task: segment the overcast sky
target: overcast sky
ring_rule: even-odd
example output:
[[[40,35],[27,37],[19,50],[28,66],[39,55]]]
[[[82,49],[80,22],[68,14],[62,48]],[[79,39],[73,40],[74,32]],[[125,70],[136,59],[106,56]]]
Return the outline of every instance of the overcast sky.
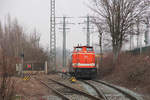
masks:
[[[17,18],[20,24],[22,24],[25,28],[26,31],[30,31],[34,29],[35,28],[40,32],[42,37],[41,40],[41,44],[46,47],[47,46],[49,46],[49,30],[50,24],[49,26],[50,12],[50,0],[0,0],[0,20],[4,20],[4,19],[8,14],[9,13],[10,14],[12,18]],[[85,16],[88,14],[92,14],[91,13],[90,9],[85,5],[88,4],[89,4],[89,0],[56,0],[56,16],[60,17],[61,16],[69,16],[74,17],[74,19],[70,19],[67,21],[75,23],[77,24],[75,25],[69,25],[68,28],[72,28],[67,32],[67,48],[72,49],[72,47],[78,45],[76,44],[80,44],[85,45],[86,41],[86,31],[83,31],[82,29],[84,25],[79,25],[76,23],[82,22],[83,22],[83,19],[79,19],[78,17]],[[57,47],[62,47],[62,31],[57,29],[62,27],[59,25],[57,25],[56,34],[57,32]],[[56,20],[59,22],[62,20],[58,19]],[[97,37],[97,34],[94,35]],[[92,43],[93,39],[91,42]]]

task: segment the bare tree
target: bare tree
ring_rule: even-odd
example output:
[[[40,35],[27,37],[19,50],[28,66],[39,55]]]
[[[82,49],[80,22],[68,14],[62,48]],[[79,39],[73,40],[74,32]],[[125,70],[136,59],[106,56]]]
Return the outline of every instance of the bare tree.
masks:
[[[113,55],[114,63],[115,63],[118,57],[119,53],[121,50],[123,43],[127,38],[127,37],[131,32],[131,26],[135,24],[135,19],[139,18],[140,21],[142,21],[142,20],[147,13],[147,11],[150,5],[150,0],[93,0],[94,4],[94,8],[90,8],[96,13],[96,17],[98,17],[99,21],[101,21],[106,27],[104,31],[105,34],[109,34],[111,36],[113,52],[114,56]]]
[[[102,44],[103,36],[103,26],[102,28],[101,23],[95,23],[97,21],[93,21],[97,28],[98,30],[99,36],[99,40],[100,54],[100,66],[102,66],[103,54],[103,44],[102,46],[103,42]],[[95,18],[94,20],[96,20]]]
[[[0,42],[3,37],[3,30],[1,22],[0,23]]]
[[[25,55],[24,60],[27,61],[44,61],[48,60],[48,56],[46,51],[39,45],[40,39],[40,35],[36,33],[40,33],[35,30],[29,34],[32,34],[29,36],[28,34],[30,33],[24,32],[26,31],[22,29],[24,28],[18,23],[17,19],[12,20],[10,16],[9,15],[5,23],[4,27],[4,29],[0,23],[0,41],[4,43],[5,44],[4,48],[7,48],[5,52],[6,52],[7,56],[9,56],[19,59],[21,59],[21,54],[23,54]]]
[[[4,48],[5,44],[1,43],[0,54],[1,54],[0,57],[0,100],[13,100],[15,96],[15,91],[16,93],[15,88],[15,80],[11,77],[14,75],[15,71],[15,64],[13,62],[14,60],[10,58],[9,59],[7,55],[6,57],[6,52],[4,51],[8,48]]]
[[[33,47],[39,48],[40,36],[35,28],[34,31],[31,35],[30,38],[30,42],[32,43]]]
[[[28,33],[24,31],[22,26],[20,25],[16,19],[15,20],[11,20],[11,18],[9,15],[4,25],[0,23],[0,100],[14,100],[12,99],[15,94],[15,82],[12,77],[14,74],[16,70],[16,64],[19,63],[16,59],[16,58],[18,59],[22,58],[20,57],[21,53],[24,53],[25,55],[25,60],[28,61],[38,61],[40,62],[48,60],[48,53],[44,51],[44,49],[39,45],[40,37],[41,36],[37,36],[36,31],[32,32],[31,34],[32,34],[31,38],[27,35]]]

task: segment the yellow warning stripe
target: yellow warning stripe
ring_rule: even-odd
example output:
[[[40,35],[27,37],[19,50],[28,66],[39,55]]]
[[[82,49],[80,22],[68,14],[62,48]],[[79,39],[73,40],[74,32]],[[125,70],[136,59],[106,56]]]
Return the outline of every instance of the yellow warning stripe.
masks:
[[[29,72],[27,76],[24,76],[23,80],[29,80],[31,78],[31,74],[30,76]]]

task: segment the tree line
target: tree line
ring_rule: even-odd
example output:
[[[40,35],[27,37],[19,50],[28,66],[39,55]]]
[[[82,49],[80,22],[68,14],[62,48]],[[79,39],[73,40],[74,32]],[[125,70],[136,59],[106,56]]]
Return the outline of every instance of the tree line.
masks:
[[[13,21],[9,15],[6,22],[3,25],[0,21],[0,47],[3,52],[5,52],[5,55],[11,57],[15,58],[16,60],[20,60],[21,57],[24,57],[24,61],[44,61],[48,60],[48,51],[44,50],[45,49],[41,47],[39,43],[40,43],[40,36],[38,32],[34,28],[33,32],[26,32],[22,26],[18,23],[17,19],[13,19]]]
[[[11,76],[15,75],[16,69],[16,65],[17,63],[21,63],[21,58],[23,57],[25,62],[28,61],[33,62],[31,61],[38,62],[43,62],[48,61],[48,51],[44,50],[40,45],[39,43],[40,41],[40,36],[36,30],[33,30],[35,31],[29,33],[25,31],[23,27],[18,23],[17,19],[13,19],[13,21],[10,16],[8,16],[6,21],[2,24],[1,20],[0,23],[0,100],[14,100],[16,95],[16,81],[14,77]]]

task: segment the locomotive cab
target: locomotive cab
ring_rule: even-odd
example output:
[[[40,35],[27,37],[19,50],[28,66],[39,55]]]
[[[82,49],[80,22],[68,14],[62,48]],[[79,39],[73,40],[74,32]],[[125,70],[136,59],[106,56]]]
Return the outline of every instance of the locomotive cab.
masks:
[[[74,50],[72,54],[72,63],[70,72],[77,78],[92,78],[96,77],[97,73],[97,70],[95,62],[95,53],[93,49],[93,47],[89,46],[76,46],[78,47],[74,47]]]

